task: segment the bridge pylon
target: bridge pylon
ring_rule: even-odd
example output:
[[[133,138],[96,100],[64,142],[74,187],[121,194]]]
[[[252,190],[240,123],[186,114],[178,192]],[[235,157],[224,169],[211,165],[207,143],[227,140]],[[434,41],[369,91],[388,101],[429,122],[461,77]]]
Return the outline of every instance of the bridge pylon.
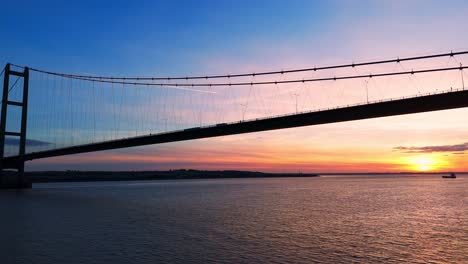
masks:
[[[8,62],[4,69],[3,91],[1,103],[0,130],[0,188],[5,189],[14,189],[31,188],[31,183],[24,173],[24,167],[25,161],[23,157],[25,153],[26,147],[27,110],[28,102],[29,74],[29,68],[26,66],[22,72],[13,70],[12,71],[11,66]],[[20,131],[7,131],[8,106],[18,107],[21,107],[21,118]],[[19,78],[23,78],[23,83],[22,98],[21,102],[9,100],[10,84],[10,76],[15,76]],[[19,138],[19,143],[18,158],[11,161],[5,161],[5,145],[7,137],[15,137]]]

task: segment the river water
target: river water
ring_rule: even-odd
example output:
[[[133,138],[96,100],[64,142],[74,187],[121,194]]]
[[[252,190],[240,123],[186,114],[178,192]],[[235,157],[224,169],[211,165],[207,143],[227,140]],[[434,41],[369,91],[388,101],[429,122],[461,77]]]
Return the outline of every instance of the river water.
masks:
[[[135,182],[59,183],[35,184],[30,191],[0,191],[0,264],[19,263],[219,263],[468,263],[468,175],[454,179],[442,179],[437,176],[324,176],[317,178],[280,178],[191,180]]]

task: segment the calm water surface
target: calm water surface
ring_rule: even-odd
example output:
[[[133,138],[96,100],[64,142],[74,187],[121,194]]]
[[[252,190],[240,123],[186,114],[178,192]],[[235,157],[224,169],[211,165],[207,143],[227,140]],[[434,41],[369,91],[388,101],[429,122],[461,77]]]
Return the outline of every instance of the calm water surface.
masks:
[[[70,183],[36,184],[31,191],[0,191],[0,263],[250,263],[444,263],[468,263],[468,176],[462,176],[457,179],[442,179],[437,176],[331,177],[315,178],[285,178],[194,180],[143,182]]]

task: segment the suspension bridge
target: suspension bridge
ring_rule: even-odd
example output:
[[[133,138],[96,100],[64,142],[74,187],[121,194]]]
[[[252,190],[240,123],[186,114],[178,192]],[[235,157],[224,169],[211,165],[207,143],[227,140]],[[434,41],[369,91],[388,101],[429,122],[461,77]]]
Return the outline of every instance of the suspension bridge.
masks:
[[[105,76],[63,73],[7,63],[0,75],[3,79],[3,92],[1,104],[0,137],[0,186],[4,188],[27,188],[32,185],[24,175],[25,161],[67,155],[238,134],[374,118],[468,107],[468,92],[465,88],[464,80],[467,76],[463,62],[467,59],[468,51],[452,52],[323,66],[233,74],[178,76]]]

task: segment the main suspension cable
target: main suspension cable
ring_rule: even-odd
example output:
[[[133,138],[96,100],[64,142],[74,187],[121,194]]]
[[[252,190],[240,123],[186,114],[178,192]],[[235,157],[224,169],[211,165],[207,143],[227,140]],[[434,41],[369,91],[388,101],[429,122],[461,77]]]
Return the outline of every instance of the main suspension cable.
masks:
[[[379,64],[394,63],[398,63],[408,61],[430,59],[435,58],[468,54],[468,51],[451,52],[447,53],[442,53],[420,56],[408,57],[384,60],[370,61],[366,62],[326,66],[303,68],[287,70],[280,70],[259,72],[221,75],[210,75],[188,76],[162,77],[158,76],[152,77],[120,77],[104,76],[84,75],[68,74],[43,70],[34,68],[29,68],[30,70],[43,73],[72,78],[78,78],[102,80],[149,80],[153,81],[158,80],[183,80],[225,78],[230,78],[245,77],[267,75],[272,75],[292,73],[323,70],[354,67]],[[16,67],[24,68],[24,66],[10,64]]]
[[[405,75],[445,71],[460,70],[468,68],[468,66],[460,66],[456,67],[435,68],[418,70],[394,72],[390,72],[361,75],[356,75],[338,76],[321,78],[305,79],[298,79],[274,81],[243,82],[225,83],[165,83],[143,82],[111,81],[113,80],[101,80],[78,77],[61,76],[66,78],[82,80],[94,82],[117,84],[119,84],[149,86],[155,86],[168,87],[185,90],[208,93],[213,93],[215,92],[186,88],[187,87],[210,87],[233,86],[264,85],[296,83],[314,82],[333,81],[351,79],[369,78],[390,76]]]

